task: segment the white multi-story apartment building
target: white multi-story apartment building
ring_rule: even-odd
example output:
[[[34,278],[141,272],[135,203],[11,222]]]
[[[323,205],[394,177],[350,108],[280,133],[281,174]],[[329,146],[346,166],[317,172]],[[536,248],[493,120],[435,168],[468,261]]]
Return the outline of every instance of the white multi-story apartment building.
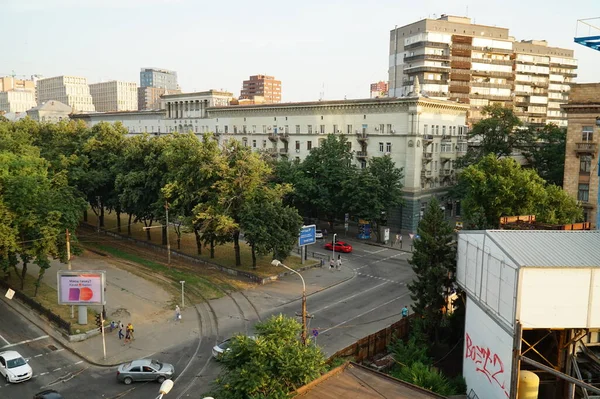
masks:
[[[515,111],[525,123],[541,123],[552,122],[564,126],[566,118],[559,105],[566,102],[567,87],[574,77],[577,66],[572,50],[548,47],[546,41],[515,41],[506,28],[473,24],[469,18],[443,15],[438,19],[426,19],[392,30],[390,36],[389,65],[389,96],[402,97],[414,91],[415,79],[419,79],[423,94],[433,98],[452,100],[470,105],[469,122],[473,123],[481,119],[481,108],[494,102],[509,107],[515,106]]]
[[[387,223],[394,229],[415,231],[421,213],[432,196],[442,196],[456,180],[456,158],[466,153],[466,115],[469,107],[459,103],[426,98],[416,94],[403,98],[392,98],[233,106],[226,106],[229,93],[207,92],[164,96],[166,110],[160,111],[130,112],[80,115],[76,116],[91,125],[104,121],[113,122],[120,121],[133,134],[148,132],[156,135],[175,132],[213,133],[220,142],[233,138],[256,150],[278,159],[302,160],[330,134],[345,135],[354,154],[355,164],[364,168],[370,158],[387,155],[404,171],[404,204],[400,209],[390,210]],[[457,204],[445,203],[449,216],[457,213]]]
[[[95,109],[87,82],[87,79],[83,77],[67,76],[59,76],[48,78],[37,80],[37,95],[39,104],[54,100],[61,102],[71,107],[74,113],[83,112],[93,112]]]
[[[13,113],[25,112],[30,109],[36,106],[37,104],[35,100],[35,90],[17,89],[9,91],[0,91],[0,112]]]
[[[107,112],[130,111],[138,110],[138,95],[137,84],[134,82],[112,81],[90,84],[89,89],[96,111],[101,112]]]

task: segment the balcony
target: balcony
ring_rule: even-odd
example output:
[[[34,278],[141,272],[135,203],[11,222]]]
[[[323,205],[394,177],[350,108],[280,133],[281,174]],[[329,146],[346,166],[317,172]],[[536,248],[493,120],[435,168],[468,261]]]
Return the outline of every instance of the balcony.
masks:
[[[266,152],[273,157],[277,157],[278,153],[278,149],[276,148],[267,148]]]
[[[446,162],[455,159],[456,154],[452,152],[441,152],[440,154],[440,158],[441,162]]]
[[[432,152],[424,152],[423,155],[423,159],[422,157],[423,164],[426,164],[431,162],[433,158],[433,156]]]
[[[447,134],[443,134],[441,139],[442,141],[446,141],[451,140],[452,136]]]
[[[449,169],[443,169],[440,171],[440,175],[443,176],[450,176],[453,172],[453,170]]]
[[[423,145],[425,146],[433,141],[434,136],[432,135],[423,135]]]
[[[576,146],[575,151],[577,155],[578,156],[582,154],[590,154],[593,156],[597,155],[598,149],[598,143],[589,141],[590,142],[580,142],[576,143]]]
[[[356,132],[357,140],[361,143],[367,143],[368,139],[368,135],[369,134],[365,133],[358,132],[357,134]]]
[[[367,158],[368,154],[367,156],[367,151],[357,151],[356,154],[356,158],[358,158],[362,159]]]
[[[289,150],[288,152],[288,148],[281,148],[280,147],[279,152],[281,155],[286,155],[287,157]]]
[[[278,133],[279,138],[283,141],[288,142],[289,140],[289,133]]]
[[[417,55],[411,56],[403,58],[404,62],[411,62],[419,60],[445,60],[445,61],[449,60],[450,56],[449,55],[427,54],[421,54]]]
[[[432,171],[430,170],[422,170],[421,173],[421,179],[431,180],[432,178]]]
[[[269,140],[274,141],[272,142],[277,142],[278,140],[278,135],[274,133],[270,133],[268,136]]]
[[[447,43],[436,42],[426,41],[421,41],[410,44],[404,46],[405,50],[407,49],[411,49],[423,47],[449,48]]]

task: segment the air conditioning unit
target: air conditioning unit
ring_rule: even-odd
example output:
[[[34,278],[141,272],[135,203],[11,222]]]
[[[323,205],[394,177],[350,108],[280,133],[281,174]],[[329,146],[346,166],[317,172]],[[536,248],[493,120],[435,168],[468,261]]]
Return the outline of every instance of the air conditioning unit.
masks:
[[[337,133],[341,133],[341,130],[339,129],[335,132]]]
[[[271,126],[267,126],[269,127],[267,128],[269,131],[273,129],[272,128]]]
[[[356,131],[355,129],[355,133],[358,134],[359,132],[358,128]]]
[[[394,130],[393,128],[391,131],[392,134],[395,134],[396,132],[395,128]]]
[[[375,131],[379,131],[379,128],[377,127],[375,127]]]
[[[385,152],[385,154],[383,155],[388,156],[392,154],[389,152]]]

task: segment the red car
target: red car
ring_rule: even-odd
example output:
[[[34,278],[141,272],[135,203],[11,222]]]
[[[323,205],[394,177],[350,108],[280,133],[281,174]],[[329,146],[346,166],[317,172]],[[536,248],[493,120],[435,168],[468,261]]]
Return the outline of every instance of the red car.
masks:
[[[342,241],[336,241],[335,244],[335,249],[333,248],[333,244],[330,242],[326,244],[325,244],[324,248],[327,250],[335,250],[335,252],[339,252],[348,253],[352,252],[352,246]]]

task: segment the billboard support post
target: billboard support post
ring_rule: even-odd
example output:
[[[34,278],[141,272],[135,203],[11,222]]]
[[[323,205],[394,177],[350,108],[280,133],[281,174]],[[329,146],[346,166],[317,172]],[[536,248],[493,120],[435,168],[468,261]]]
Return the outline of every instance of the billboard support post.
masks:
[[[103,351],[103,359],[106,360],[106,350],[105,339],[104,322],[104,318],[103,312],[100,313],[101,327],[100,325],[102,337]],[[88,308],[84,306],[82,306],[80,307],[86,308]],[[87,315],[87,310],[86,313]]]
[[[78,324],[82,325],[86,325],[88,323],[87,316],[87,306],[78,306]]]
[[[316,225],[308,225],[302,226],[299,237],[298,241],[298,245],[300,250],[301,264],[304,264],[305,258],[307,258],[306,253],[307,255],[307,250],[306,245],[316,244]]]

